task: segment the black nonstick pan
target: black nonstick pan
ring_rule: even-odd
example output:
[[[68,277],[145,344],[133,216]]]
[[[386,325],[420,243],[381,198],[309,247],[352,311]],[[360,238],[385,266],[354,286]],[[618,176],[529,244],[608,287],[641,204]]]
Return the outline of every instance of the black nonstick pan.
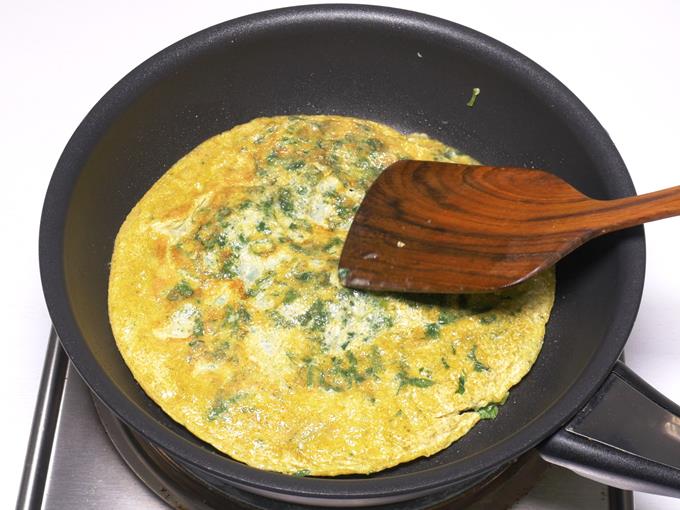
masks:
[[[488,37],[448,21],[400,10],[360,6],[324,5],[270,11],[220,24],[180,41],[140,65],[110,90],[84,119],[63,151],[47,192],[40,230],[40,263],[43,286],[52,321],[73,364],[100,400],[125,422],[186,467],[214,485],[231,484],[275,499],[333,506],[351,506],[402,501],[445,489],[462,491],[496,474],[528,449],[538,448],[543,458],[616,486],[680,497],[680,408],[654,391],[617,360],[633,324],[643,287],[645,248],[642,227],[599,238],[580,249],[559,264],[556,302],[540,357],[528,376],[513,390],[497,419],[478,424],[470,433],[440,453],[369,476],[329,478],[300,478],[254,469],[222,455],[171,420],[137,385],[115,347],[107,313],[107,284],[114,237],[130,209],[171,164],[206,138],[256,117],[283,114],[341,114],[374,119],[406,132],[425,132],[491,165],[532,166],[548,169],[594,198],[615,198],[636,193],[630,177],[610,137],[580,101],[552,76],[519,53]],[[474,86],[483,91],[473,108],[466,105]]]

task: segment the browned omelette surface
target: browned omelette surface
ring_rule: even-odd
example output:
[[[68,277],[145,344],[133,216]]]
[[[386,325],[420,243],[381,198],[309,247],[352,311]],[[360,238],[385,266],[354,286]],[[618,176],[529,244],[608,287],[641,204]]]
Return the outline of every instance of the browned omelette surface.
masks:
[[[554,295],[554,275],[551,270],[513,289],[491,295],[414,297],[394,294],[373,294],[344,288],[338,282],[337,263],[346,232],[367,187],[383,168],[400,158],[466,162],[475,161],[424,135],[404,135],[375,122],[338,116],[294,116],[257,119],[209,139],[176,163],[147,193],[128,216],[116,239],[109,286],[109,315],[118,347],[139,384],[171,417],[226,454],[256,467],[301,475],[330,475],[374,472],[421,456],[434,454],[465,434],[480,418],[494,418],[509,389],[527,373],[539,353]]]

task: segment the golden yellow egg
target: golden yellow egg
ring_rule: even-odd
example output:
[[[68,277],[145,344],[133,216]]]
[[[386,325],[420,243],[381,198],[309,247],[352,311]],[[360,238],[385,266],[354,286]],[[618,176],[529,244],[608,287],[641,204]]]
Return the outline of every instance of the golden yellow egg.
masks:
[[[513,385],[527,373],[539,354],[554,295],[554,271],[546,272],[517,287],[494,294],[462,296],[423,296],[369,293],[345,288],[338,283],[337,262],[347,230],[368,186],[385,167],[401,158],[473,163],[473,159],[421,134],[404,135],[376,122],[340,116],[291,116],[256,119],[205,141],[174,165],[146,194],[127,217],[116,239],[109,285],[109,314],[117,345],[139,384],[172,418],[228,456],[259,468],[301,475],[369,473],[438,452],[469,431],[480,418],[493,418]]]

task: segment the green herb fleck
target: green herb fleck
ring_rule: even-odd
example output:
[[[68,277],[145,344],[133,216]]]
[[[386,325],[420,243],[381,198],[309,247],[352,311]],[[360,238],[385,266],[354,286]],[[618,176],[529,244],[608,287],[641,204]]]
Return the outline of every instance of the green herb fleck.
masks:
[[[194,319],[193,334],[193,335],[197,337],[205,335],[204,334],[204,325],[202,320],[200,316],[199,316]]]
[[[371,317],[370,322],[370,327],[373,332],[377,332],[383,329],[391,328],[394,324],[394,319],[389,315],[385,314],[381,314],[376,316]]]
[[[446,325],[454,322],[460,318],[459,312],[452,310],[444,310],[440,312],[437,322],[440,325]]]
[[[225,227],[229,224],[226,220],[228,216],[232,213],[232,210],[228,207],[221,207],[218,211],[215,217],[216,221],[223,227]]]
[[[470,352],[468,353],[467,357],[473,362],[474,370],[478,372],[484,371],[488,371],[489,367],[477,359],[477,345],[474,345]]]
[[[319,377],[319,384],[323,389],[332,391],[337,392],[341,392],[346,389],[341,386],[332,384],[326,381],[324,372],[320,370]]]
[[[263,232],[263,233],[267,234],[271,233],[271,231],[266,225],[264,221],[260,221],[256,226],[256,230],[259,232]]]
[[[211,351],[211,355],[214,359],[219,360],[223,359],[226,355],[226,351],[230,350],[230,342],[225,340],[220,343]]]
[[[482,316],[480,319],[480,323],[483,325],[487,325],[492,323],[496,321],[497,317],[495,314],[489,314]]]
[[[473,107],[475,104],[476,100],[479,95],[481,91],[479,87],[474,87],[472,90],[472,94],[469,100],[466,104],[469,107]]]
[[[456,392],[457,394],[461,394],[461,395],[465,393],[465,389],[466,377],[464,373],[463,373],[459,375],[458,384],[458,386]]]
[[[343,242],[341,238],[337,237],[335,237],[329,241],[323,246],[322,250],[328,252],[330,251],[337,246],[342,245]]]
[[[307,372],[306,381],[307,387],[311,387],[313,385],[314,381],[314,370],[315,366],[310,363],[307,366]]]
[[[233,305],[227,305],[225,312],[225,317],[223,325],[228,325],[232,330],[234,334],[241,334],[245,332],[245,325],[251,321],[251,317],[247,309],[243,305],[239,305],[236,309]]]
[[[209,409],[207,418],[211,421],[213,421],[228,410],[232,405],[248,396],[246,393],[238,393],[227,399],[220,398],[216,399],[212,407]]]
[[[305,162],[302,160],[297,160],[287,164],[285,168],[290,171],[294,171],[300,169],[305,166]]]
[[[293,476],[298,477],[305,477],[310,475],[310,470],[306,469],[301,469],[303,470],[296,471],[293,475]]]
[[[425,326],[425,337],[429,339],[434,339],[439,338],[440,334],[440,325],[437,323],[430,323]]]
[[[215,246],[224,247],[227,242],[227,236],[222,232],[215,232],[210,230],[210,223],[200,225],[194,236],[194,240],[199,241],[205,250],[212,250]]]
[[[298,322],[303,326],[306,326],[315,331],[320,331],[325,329],[329,319],[329,314],[326,305],[323,301],[317,299],[310,307],[308,310],[297,318]]]
[[[372,376],[377,379],[379,374],[385,369],[382,362],[382,357],[379,348],[373,344],[371,351],[370,359],[371,365],[366,371],[367,375]]]
[[[266,217],[271,217],[274,203],[274,201],[273,197],[269,196],[268,196],[261,202],[260,202],[259,206],[262,212],[265,216]]]
[[[295,209],[293,202],[292,197],[291,191],[287,188],[281,188],[278,194],[278,202],[279,206],[284,214],[291,216]]]
[[[285,294],[283,298],[283,303],[285,304],[289,304],[295,301],[300,295],[296,290],[292,289],[288,289]]]
[[[359,207],[349,206],[342,204],[336,203],[334,207],[336,212],[337,216],[342,219],[347,219],[354,213],[355,213],[358,208]]]
[[[477,410],[477,412],[481,419],[485,420],[489,419],[493,419],[497,417],[499,410],[499,406],[494,404],[490,404],[486,406]]]
[[[377,151],[382,149],[383,147],[383,142],[376,138],[370,138],[365,140],[365,142],[373,151]]]
[[[232,252],[223,262],[221,273],[221,277],[228,279],[233,279],[238,277],[238,260],[239,256],[237,252]]]
[[[316,280],[317,284],[321,287],[326,287],[330,285],[330,273],[326,272],[321,272],[316,274]]]
[[[244,210],[250,208],[252,205],[252,201],[249,199],[247,199],[239,204],[238,207],[239,210]]]
[[[294,276],[296,280],[303,281],[308,281],[312,278],[313,274],[312,272],[301,272],[303,273],[299,273]]]
[[[399,382],[397,393],[398,394],[403,386],[409,385],[420,388],[426,388],[431,386],[434,384],[433,380],[428,378],[410,377],[403,371],[402,371],[397,374],[396,378]]]
[[[194,292],[189,283],[183,280],[176,285],[170,290],[166,296],[168,300],[173,301],[179,300],[185,298],[192,296]]]
[[[342,365],[338,362],[337,358],[333,360],[334,366],[334,371],[345,379],[349,387],[351,388],[353,383],[359,384],[365,380],[365,376],[359,373],[357,366],[358,363],[353,351],[346,351],[346,356],[348,364],[347,366]]]
[[[250,289],[245,292],[248,297],[254,297],[262,291],[269,287],[272,283],[274,279],[275,273],[274,271],[267,271],[254,282]]]
[[[347,278],[349,276],[350,270],[346,268],[339,268],[338,271],[338,278],[341,284],[346,284]]]
[[[275,310],[271,310],[267,312],[269,316],[277,327],[284,327],[288,328],[294,325],[291,321],[287,320],[281,313]]]
[[[441,357],[441,362],[443,366],[445,369],[449,369],[450,367],[450,366],[444,357]]]
[[[269,153],[266,158],[267,163],[271,165],[278,161],[279,159],[279,157],[275,150]]]

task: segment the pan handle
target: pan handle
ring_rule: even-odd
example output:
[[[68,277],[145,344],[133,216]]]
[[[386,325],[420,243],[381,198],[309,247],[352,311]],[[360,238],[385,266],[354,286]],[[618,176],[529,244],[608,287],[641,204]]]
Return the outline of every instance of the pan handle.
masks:
[[[583,476],[614,487],[680,498],[680,407],[659,393],[621,362],[617,362],[610,376],[582,410],[565,426],[540,445],[538,449],[544,460],[567,468]]]

